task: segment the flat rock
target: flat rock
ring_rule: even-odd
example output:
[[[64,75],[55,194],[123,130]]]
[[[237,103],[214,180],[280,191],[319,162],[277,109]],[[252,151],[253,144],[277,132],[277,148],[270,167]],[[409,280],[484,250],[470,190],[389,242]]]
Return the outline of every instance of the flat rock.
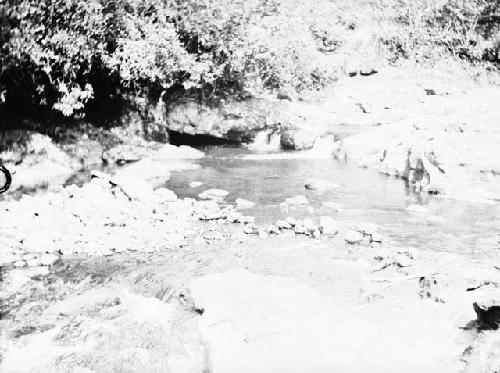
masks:
[[[198,197],[201,199],[217,200],[221,200],[225,198],[229,193],[228,191],[221,189],[209,189],[199,194]]]
[[[177,195],[172,191],[166,188],[159,188],[155,190],[156,195],[158,195],[161,201],[164,202],[173,202],[177,201]]]
[[[338,233],[338,229],[336,221],[331,217],[329,216],[321,216],[320,219],[320,229],[323,234],[328,235],[334,235]]]
[[[360,244],[363,240],[364,238],[362,234],[357,231],[352,230],[348,230],[350,231],[347,231],[344,238],[347,243],[352,244]]]
[[[246,209],[253,208],[255,205],[255,203],[251,201],[239,198],[237,198],[235,202],[236,202],[236,208],[241,210],[242,209]]]

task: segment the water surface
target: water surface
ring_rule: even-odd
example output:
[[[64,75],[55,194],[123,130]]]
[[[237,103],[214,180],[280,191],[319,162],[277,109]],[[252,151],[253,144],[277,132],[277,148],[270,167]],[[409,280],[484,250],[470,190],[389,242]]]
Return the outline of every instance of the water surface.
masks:
[[[194,170],[175,171],[166,185],[182,197],[196,197],[202,191],[211,188],[220,188],[231,192],[225,201],[232,203],[237,198],[242,198],[255,202],[257,206],[244,212],[256,216],[258,223],[270,223],[287,216],[308,217],[318,220],[320,215],[331,215],[341,224],[370,222],[377,224],[389,243],[401,247],[412,247],[443,251],[460,252],[482,257],[486,255],[497,258],[500,252],[496,234],[500,219],[500,205],[474,204],[412,191],[402,180],[331,159],[304,159],[275,155],[254,157],[247,148],[219,146],[205,148],[206,157],[197,161],[202,166]],[[340,184],[340,188],[323,193],[304,189],[304,184],[313,177]],[[285,199],[300,194],[305,195],[309,201],[309,206],[285,209],[280,205]],[[340,205],[340,211],[323,206],[326,201]],[[407,207],[417,205],[424,206],[425,212],[410,211]],[[193,181],[200,181],[204,183],[201,187],[191,189],[189,184]]]

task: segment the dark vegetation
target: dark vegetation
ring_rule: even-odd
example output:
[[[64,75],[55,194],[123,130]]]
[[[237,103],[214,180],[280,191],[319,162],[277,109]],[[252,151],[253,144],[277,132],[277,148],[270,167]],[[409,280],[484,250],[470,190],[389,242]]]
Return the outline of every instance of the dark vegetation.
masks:
[[[294,0],[3,0],[0,4],[0,129],[18,125],[19,119],[29,117],[35,120],[54,116],[76,118],[95,113],[110,112],[121,107],[129,97],[170,100],[180,95],[195,94],[204,99],[221,99],[237,96],[247,92],[286,87],[298,91],[316,89],[328,84],[339,74],[345,60],[378,57],[389,63],[411,60],[431,64],[441,58],[457,58],[472,64],[486,64],[493,69],[499,61],[500,0],[406,0],[362,1],[318,0],[313,2]]]

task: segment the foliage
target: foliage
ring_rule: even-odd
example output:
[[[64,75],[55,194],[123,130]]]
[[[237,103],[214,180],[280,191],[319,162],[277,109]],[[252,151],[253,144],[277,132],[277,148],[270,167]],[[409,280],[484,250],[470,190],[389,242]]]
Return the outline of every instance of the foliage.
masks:
[[[498,48],[500,41],[500,1],[496,0],[422,0],[416,1],[400,0],[392,3],[392,9],[393,23],[399,25],[392,34],[384,40],[394,53],[394,57],[413,58],[420,62],[431,59],[440,59],[446,54],[472,62],[489,61],[498,62]]]
[[[195,90],[208,97],[222,97],[250,89],[257,90],[292,86],[297,91],[314,89],[329,83],[335,76],[338,65],[338,56],[355,51],[362,59],[367,53],[358,53],[356,49],[366,49],[366,43],[358,43],[352,36],[361,29],[369,29],[369,43],[381,42],[390,53],[390,59],[407,58],[423,61],[444,53],[475,62],[486,59],[497,60],[500,5],[498,0],[360,0],[356,2],[321,0],[310,2],[295,0],[4,0],[0,5],[0,106],[22,114],[40,110],[60,112],[64,115],[77,117],[89,110],[103,110],[126,95],[167,95],[173,88],[185,92]],[[375,22],[392,26],[391,30],[383,32],[370,27]]]

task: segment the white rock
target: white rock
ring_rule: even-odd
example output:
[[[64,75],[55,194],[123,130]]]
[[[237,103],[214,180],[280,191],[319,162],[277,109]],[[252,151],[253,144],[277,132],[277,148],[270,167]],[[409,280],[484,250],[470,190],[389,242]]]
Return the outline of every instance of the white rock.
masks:
[[[290,223],[288,221],[284,220],[278,220],[276,223],[279,228],[284,229],[290,229],[292,227]]]
[[[44,266],[50,266],[54,264],[59,258],[60,257],[54,254],[42,254],[44,255],[40,256],[40,264]]]
[[[328,235],[334,235],[338,233],[338,229],[336,221],[331,217],[329,216],[321,216],[320,219],[320,229],[323,234]]]
[[[34,258],[32,259],[26,261],[26,262],[29,267],[35,267],[40,265],[41,263],[39,259],[38,258]]]
[[[155,190],[155,193],[158,195],[162,202],[173,202],[177,201],[177,195],[172,191],[166,188],[159,188]]]
[[[301,221],[297,221],[295,225],[294,230],[296,234],[304,234],[306,231],[302,222]]]
[[[246,234],[254,234],[255,232],[255,227],[253,225],[249,224],[248,224],[246,225],[245,226],[243,232]]]
[[[201,199],[217,200],[221,200],[225,198],[229,193],[228,191],[220,189],[209,189],[199,194],[198,197]]]
[[[237,198],[235,202],[236,202],[236,205],[237,209],[246,209],[253,208],[255,205],[255,203],[251,201],[239,198]]]
[[[406,255],[400,254],[395,257],[394,263],[401,267],[407,267],[411,265],[412,264],[412,260]]]
[[[348,230],[346,233],[344,238],[347,243],[352,244],[360,244],[363,240],[363,235],[357,231],[352,230]]]
[[[203,183],[199,181],[194,181],[189,184],[191,188],[196,188],[201,186],[202,184],[203,186]]]
[[[373,233],[371,236],[371,241],[374,242],[382,242],[383,240],[382,235],[381,235],[378,233]]]
[[[291,217],[287,217],[286,221],[292,226],[292,227],[296,225],[297,221],[295,218]]]
[[[302,223],[304,227],[304,229],[308,232],[313,232],[316,228],[316,227],[313,221],[309,218],[304,218],[306,219],[303,219]]]
[[[297,195],[297,196],[286,198],[285,201],[288,205],[306,205],[309,203],[307,199],[304,195]]]
[[[243,223],[246,224],[251,224],[255,223],[255,217],[253,216],[241,216],[243,217],[239,220]]]
[[[22,260],[19,260],[15,262],[14,265],[17,268],[21,268],[25,266],[26,264],[27,263]]]

